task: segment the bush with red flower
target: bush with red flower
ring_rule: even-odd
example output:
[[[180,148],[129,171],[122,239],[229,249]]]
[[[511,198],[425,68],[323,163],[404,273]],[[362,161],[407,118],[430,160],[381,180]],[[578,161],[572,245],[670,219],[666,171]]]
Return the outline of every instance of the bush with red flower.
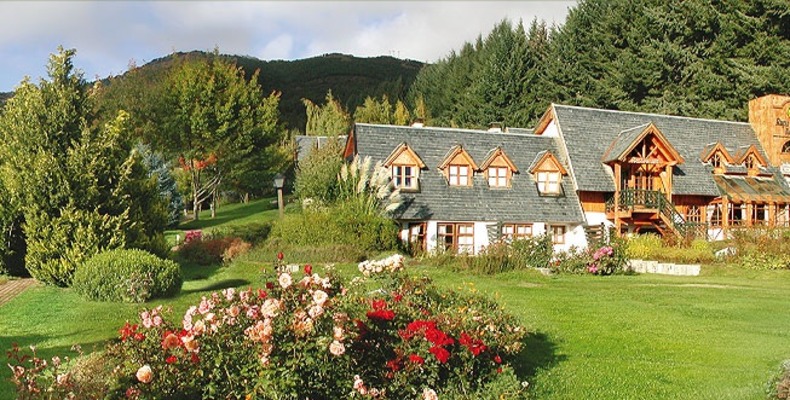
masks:
[[[230,288],[204,297],[174,321],[170,312],[159,307],[141,312],[139,321],[128,321],[118,332],[118,339],[109,345],[103,357],[106,365],[116,365],[108,380],[106,397],[144,399],[213,398],[302,399],[307,398],[379,398],[396,399],[475,398],[475,393],[495,393],[510,398],[523,394],[521,383],[516,380],[507,364],[520,349],[525,330],[496,304],[483,296],[440,290],[427,279],[410,277],[401,266],[360,278],[346,287],[328,269],[320,276],[310,264],[294,271],[282,267],[282,258],[278,257],[275,268],[265,273],[265,288],[237,290]]]

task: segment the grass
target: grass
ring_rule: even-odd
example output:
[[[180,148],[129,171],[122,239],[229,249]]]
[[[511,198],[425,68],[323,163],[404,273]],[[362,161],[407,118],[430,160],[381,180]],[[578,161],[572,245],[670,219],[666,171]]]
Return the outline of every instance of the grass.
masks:
[[[789,271],[759,271],[728,267],[705,267],[701,277],[674,277],[651,275],[596,277],[574,275],[544,276],[532,271],[506,273],[495,276],[477,276],[453,272],[449,267],[409,266],[428,275],[446,288],[469,287],[491,294],[533,332],[526,341],[526,349],[516,366],[521,378],[530,382],[533,399],[764,399],[764,385],[783,359],[790,359],[790,323],[786,295],[790,279]],[[177,316],[207,293],[229,287],[260,286],[260,270],[270,266],[277,250],[263,247],[254,250],[229,266],[200,267],[184,265],[185,282],[182,292],[172,299],[158,299],[146,305],[89,302],[80,298],[72,290],[40,286],[31,288],[0,308],[0,349],[7,349],[14,343],[37,346],[40,356],[69,355],[71,344],[80,344],[89,351],[115,336],[125,320],[135,320],[142,307],[169,306]],[[181,226],[185,229],[208,229],[219,226],[276,219],[277,208],[265,199],[245,205],[230,205],[220,208],[216,222],[207,218]],[[286,250],[286,261],[311,262],[319,266],[319,250]],[[0,368],[0,399],[14,398],[7,368]],[[347,276],[354,274],[353,262],[336,266]]]
[[[426,271],[442,285],[459,287],[471,281],[477,289],[494,295],[533,332],[518,370],[532,383],[534,399],[763,399],[765,384],[782,360],[790,358],[790,315],[787,311],[786,289],[790,281],[788,271],[759,272],[749,271],[741,276],[726,268],[722,271],[713,270],[703,277],[677,277],[650,275],[601,277],[570,275],[547,277],[531,272],[508,273],[493,277],[481,277],[437,271]]]

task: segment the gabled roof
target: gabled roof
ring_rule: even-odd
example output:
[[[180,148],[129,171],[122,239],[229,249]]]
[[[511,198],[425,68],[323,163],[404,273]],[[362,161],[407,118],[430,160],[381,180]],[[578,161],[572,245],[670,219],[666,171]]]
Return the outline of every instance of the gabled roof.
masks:
[[[452,222],[475,221],[580,223],[585,220],[570,176],[562,181],[564,196],[552,197],[541,197],[534,182],[529,174],[513,174],[508,190],[493,190],[488,186],[485,174],[474,174],[472,186],[461,189],[449,186],[441,171],[436,168],[446,157],[449,149],[460,144],[474,160],[485,160],[490,151],[500,146],[516,166],[528,166],[538,153],[547,149],[557,156],[560,163],[567,166],[566,159],[562,155],[558,138],[508,133],[490,133],[478,130],[427,127],[419,128],[359,123],[355,125],[356,147],[360,155],[372,157],[374,161],[386,159],[400,143],[405,142],[420,156],[429,168],[421,172],[419,178],[419,192],[400,193],[405,205],[396,213],[396,218],[407,220],[424,220],[428,219]]]
[[[756,146],[752,144],[746,147],[739,148],[737,152],[734,157],[735,163],[740,164],[745,162],[747,157],[751,154],[755,156],[760,163],[761,166],[767,166],[768,164],[765,158],[761,155]]]
[[[488,152],[483,162],[480,164],[479,169],[483,170],[489,167],[491,163],[499,157],[501,157],[508,166],[512,172],[517,173],[518,169],[515,165],[499,145]]]
[[[404,153],[415,162],[420,169],[427,167],[422,160],[409,146],[406,142],[402,142],[398,147],[396,147],[387,159],[383,162],[383,166],[388,167],[400,157]]]
[[[743,123],[641,113],[605,110],[572,106],[553,105],[552,108],[557,120],[561,136],[565,143],[574,180],[579,191],[614,192],[614,182],[607,166],[600,159],[615,138],[622,132],[652,122],[686,162],[673,167],[673,195],[698,195],[719,197],[719,191],[708,166],[699,161],[699,153],[711,142],[720,142],[735,148],[754,144],[759,149],[761,148],[757,138],[749,124]]]
[[[553,163],[562,175],[567,175],[568,173],[564,167],[554,155],[548,150],[544,150],[536,154],[535,158],[531,164],[529,168],[529,172],[533,174],[546,162]]]
[[[677,151],[661,132],[652,122],[621,131],[619,135],[613,140],[611,145],[602,158],[602,162],[622,161],[626,161],[627,156],[646,138],[651,134],[655,136],[661,145],[662,151],[667,153],[666,156],[672,165],[683,163],[683,159]]]
[[[719,142],[715,142],[709,144],[704,147],[701,153],[700,158],[701,162],[706,163],[710,161],[713,156],[717,151],[725,157],[726,162],[730,164],[734,164],[735,162],[730,152],[726,149],[724,145]]]
[[[469,154],[465,149],[464,151],[463,145],[457,144],[450,149],[442,160],[438,167],[440,169],[445,169],[459,156],[464,159],[466,163],[472,167],[472,170],[476,170],[478,169],[477,165],[474,160]]]

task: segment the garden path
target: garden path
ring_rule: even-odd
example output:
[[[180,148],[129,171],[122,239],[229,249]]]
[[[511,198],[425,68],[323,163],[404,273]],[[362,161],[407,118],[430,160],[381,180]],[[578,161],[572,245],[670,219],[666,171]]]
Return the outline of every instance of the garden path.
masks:
[[[13,299],[16,296],[32,285],[36,284],[36,280],[32,278],[26,278],[24,279],[16,279],[10,280],[3,284],[0,284],[0,306],[1,306]]]

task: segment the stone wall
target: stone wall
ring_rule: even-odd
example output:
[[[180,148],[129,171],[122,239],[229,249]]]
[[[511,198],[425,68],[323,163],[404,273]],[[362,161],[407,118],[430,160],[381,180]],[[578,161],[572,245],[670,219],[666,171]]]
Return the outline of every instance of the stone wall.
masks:
[[[631,271],[639,273],[650,273],[683,276],[698,276],[700,272],[700,264],[682,264],[666,263],[655,261],[633,259],[629,261],[628,267]]]

